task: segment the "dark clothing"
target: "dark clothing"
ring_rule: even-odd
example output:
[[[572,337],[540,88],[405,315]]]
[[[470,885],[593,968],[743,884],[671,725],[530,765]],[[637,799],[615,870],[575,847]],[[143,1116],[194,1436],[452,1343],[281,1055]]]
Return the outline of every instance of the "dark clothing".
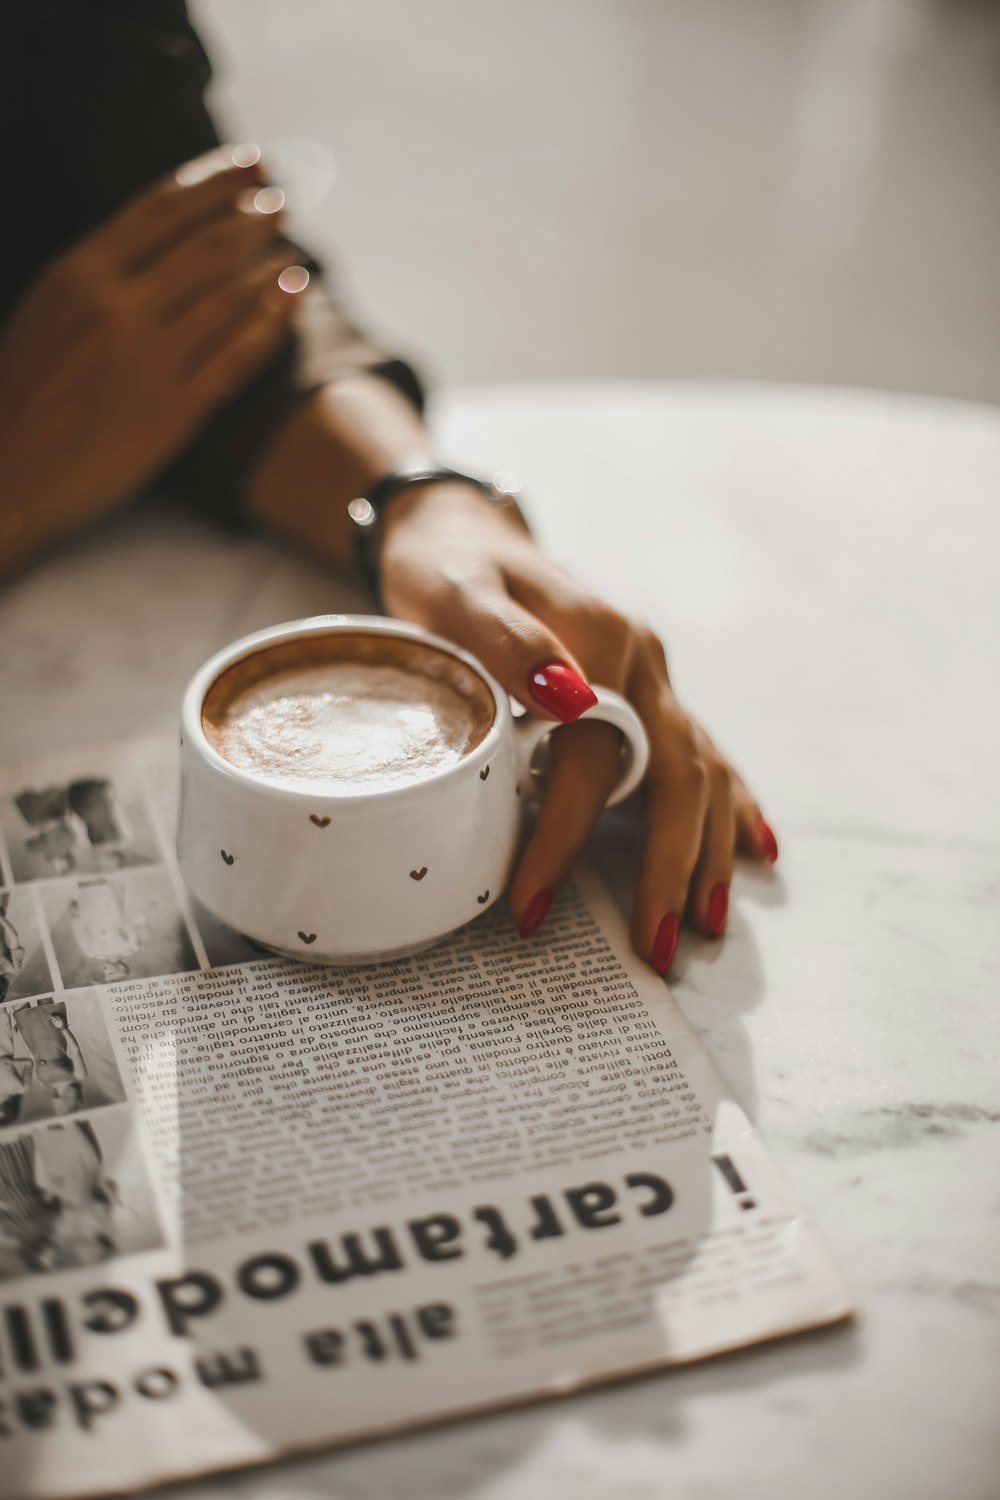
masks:
[[[67,789],[67,800],[72,810],[86,826],[89,843],[96,849],[108,844],[118,844],[124,840],[125,833],[118,821],[113,791],[110,781],[105,778],[91,778],[72,782]]]
[[[42,790],[27,789],[17,794],[14,801],[22,818],[31,826],[38,826],[66,818],[70,811],[68,793],[66,787],[49,787]]]
[[[203,98],[211,77],[210,63],[188,19],[184,0],[32,0],[9,8],[0,27],[4,49],[0,113],[7,150],[7,201],[17,220],[8,224],[0,254],[0,327],[41,270],[163,174],[220,143]],[[165,478],[215,510],[235,509],[245,477],[274,432],[303,395],[336,376],[366,370],[390,380],[421,410],[424,391],[411,366],[376,347],[350,321],[322,283],[302,300],[295,332],[265,370],[215,416]],[[298,248],[292,256],[316,272],[322,268]]]

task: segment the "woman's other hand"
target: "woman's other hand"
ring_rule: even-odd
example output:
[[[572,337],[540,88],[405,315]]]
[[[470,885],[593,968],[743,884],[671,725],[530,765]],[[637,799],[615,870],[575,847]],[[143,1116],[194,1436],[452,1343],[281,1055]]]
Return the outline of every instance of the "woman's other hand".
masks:
[[[567,724],[552,736],[550,777],[538,819],[512,882],[509,906],[524,938],[536,931],[619,777],[621,742],[617,729],[584,716],[593,699],[589,681],[617,690],[635,706],[650,738],[645,841],[631,921],[633,946],[663,975],[671,968],[682,918],[715,939],[724,933],[735,853],[766,863],[777,859],[776,840],[745,784],[674,695],[662,646],[654,634],[600,601],[563,569],[543,555],[520,527],[471,488],[453,484],[414,488],[394,500],[386,515],[381,561],[383,594],[390,611],[444,635],[477,655],[500,682],[524,707]]]
[[[101,514],[147,482],[264,363],[283,339],[293,298],[277,286],[278,267],[269,262],[281,214],[268,211],[281,195],[261,188],[257,168],[236,166],[230,151],[219,150],[186,165],[144,193],[41,273],[0,334],[0,463],[5,478],[0,503],[0,543],[15,558]]]

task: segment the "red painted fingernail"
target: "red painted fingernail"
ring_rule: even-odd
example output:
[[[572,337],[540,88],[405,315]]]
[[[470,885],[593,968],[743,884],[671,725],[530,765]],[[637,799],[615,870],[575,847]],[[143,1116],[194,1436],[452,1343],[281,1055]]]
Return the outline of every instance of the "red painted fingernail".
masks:
[[[555,895],[555,888],[546,887],[541,889],[533,896],[524,910],[518,928],[518,936],[523,939],[532,935],[542,923],[549,911]]]
[[[774,833],[765,820],[761,817],[759,828],[759,836],[767,859],[772,864],[778,859],[778,846]]]
[[[573,723],[586,711],[597,703],[596,695],[582,677],[567,665],[556,661],[535,667],[529,674],[528,689],[534,701],[565,723]]]
[[[724,882],[719,882],[712,888],[708,902],[708,919],[711,935],[715,938],[720,937],[725,926],[727,917],[729,894],[728,886]]]
[[[670,969],[678,944],[680,923],[678,914],[669,913],[662,918],[657,930],[652,952],[652,965],[660,975],[665,976]]]

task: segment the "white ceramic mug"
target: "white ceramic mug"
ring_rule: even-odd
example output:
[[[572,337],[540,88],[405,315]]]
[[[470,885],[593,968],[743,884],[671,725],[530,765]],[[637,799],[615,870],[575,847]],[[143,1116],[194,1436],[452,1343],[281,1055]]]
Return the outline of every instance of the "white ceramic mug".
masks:
[[[428,947],[481,914],[500,898],[511,872],[519,836],[523,798],[536,792],[538,753],[555,724],[530,715],[514,716],[507,694],[474,657],[417,626],[379,617],[332,615],[272,627],[238,641],[209,660],[193,677],[183,698],[177,847],[181,871],[197,899],[221,920],[269,950],[311,962],[347,965],[391,959]],[[486,737],[455,764],[399,786],[370,790],[281,782],[232,765],[208,742],[201,713],[209,688],[233,664],[277,644],[347,630],[412,640],[450,654],[475,672],[492,694],[495,713]],[[648,741],[635,711],[617,693],[595,686],[598,701],[586,717],[612,722],[624,735],[622,778],[609,801],[620,801],[640,783],[648,760]]]

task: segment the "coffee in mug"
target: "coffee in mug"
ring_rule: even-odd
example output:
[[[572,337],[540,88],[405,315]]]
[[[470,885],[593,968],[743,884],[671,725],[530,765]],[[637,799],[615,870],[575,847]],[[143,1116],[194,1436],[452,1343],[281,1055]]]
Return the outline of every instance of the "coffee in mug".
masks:
[[[281,643],[236,662],[212,684],[201,711],[206,739],[225,760],[254,774],[291,785],[335,785],[348,790],[381,790],[421,780],[453,765],[482,743],[495,718],[493,695],[483,679],[456,657],[420,642],[362,632],[342,632]]]
[[[182,704],[178,859],[192,893],[214,915],[261,946],[286,956],[339,966],[400,957],[430,946],[490,908],[503,894],[516,854],[525,801],[537,792],[536,763],[555,724],[526,713],[515,719],[508,696],[473,656],[418,627],[379,617],[323,616],[261,631],[219,652],[191,679]],[[622,776],[610,801],[620,800],[640,782],[649,756],[645,731],[631,706],[611,690],[596,685],[597,702],[586,717],[612,722],[623,734]]]

